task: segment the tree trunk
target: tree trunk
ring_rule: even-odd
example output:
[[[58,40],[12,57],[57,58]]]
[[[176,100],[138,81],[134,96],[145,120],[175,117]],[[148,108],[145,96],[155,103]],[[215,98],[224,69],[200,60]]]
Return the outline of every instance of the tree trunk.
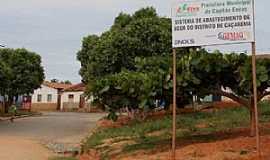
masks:
[[[8,103],[6,97],[4,95],[3,105],[4,109],[4,113],[8,113]]]
[[[8,96],[7,100],[5,97],[4,100],[4,107],[5,113],[8,113],[10,105],[11,106],[13,102],[13,96]]]
[[[5,112],[5,100],[3,100],[2,106],[3,104],[2,108],[3,106],[2,111],[3,115]]]
[[[9,105],[8,102],[5,101],[4,104],[4,112],[7,113],[8,113],[9,109]]]
[[[255,100],[251,99],[250,108],[250,136],[253,137],[256,135],[256,129],[255,114],[254,101]]]

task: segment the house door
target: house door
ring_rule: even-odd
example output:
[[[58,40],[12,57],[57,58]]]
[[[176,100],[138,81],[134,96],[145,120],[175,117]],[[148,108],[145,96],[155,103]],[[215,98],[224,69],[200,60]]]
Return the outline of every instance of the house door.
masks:
[[[57,101],[57,110],[60,110],[61,108],[61,94],[58,94]]]
[[[23,96],[22,103],[22,109],[31,111],[31,105],[32,97],[30,96]]]
[[[84,108],[85,106],[85,99],[84,95],[80,95],[80,99],[79,108]]]

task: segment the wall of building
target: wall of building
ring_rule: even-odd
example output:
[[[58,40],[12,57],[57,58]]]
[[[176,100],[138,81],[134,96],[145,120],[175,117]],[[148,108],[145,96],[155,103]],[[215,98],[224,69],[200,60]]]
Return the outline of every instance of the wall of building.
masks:
[[[57,89],[51,88],[44,85],[42,85],[41,88],[35,90],[33,95],[32,96],[32,104],[39,103],[39,104],[48,103],[57,103],[57,99],[58,93]],[[48,94],[51,94],[52,95],[52,99],[51,102],[48,102],[47,100]],[[41,102],[38,102],[38,95],[41,95],[42,97]]]
[[[64,110],[64,108],[78,108],[80,100],[80,96],[83,95],[84,92],[83,91],[80,91],[76,92],[63,92],[61,96],[61,110]],[[72,102],[69,98],[69,95],[73,95],[73,99]]]
[[[61,110],[65,111],[69,111],[78,110],[79,108],[79,104],[80,106],[79,102],[64,102],[63,105],[63,109]]]
[[[41,85],[41,88],[35,90],[32,96],[31,102],[32,100],[31,109],[33,111],[53,111],[57,110],[57,101],[58,93],[57,89],[51,88],[44,85]],[[49,93],[51,96],[51,101],[48,101],[48,97]],[[38,101],[38,95],[41,95],[41,101]]]
[[[57,103],[32,103],[31,110],[32,111],[53,111],[57,110]]]

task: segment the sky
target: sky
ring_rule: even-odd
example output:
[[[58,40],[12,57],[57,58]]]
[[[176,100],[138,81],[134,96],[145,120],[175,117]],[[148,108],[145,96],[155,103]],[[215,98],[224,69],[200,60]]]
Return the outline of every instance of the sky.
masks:
[[[170,0],[82,0],[0,0],[0,44],[3,44],[10,48],[26,48],[39,54],[42,56],[42,64],[45,69],[46,79],[49,80],[55,78],[61,80],[69,80],[75,83],[80,82],[81,79],[78,73],[80,68],[80,64],[76,59],[76,54],[80,48],[82,38],[90,34],[100,34],[109,29],[113,22],[115,17],[121,12],[132,13],[143,7],[152,6],[156,8],[159,15],[170,17]],[[257,53],[270,53],[270,11],[268,8],[270,5],[270,0],[255,0],[256,6],[255,12],[256,16],[256,29]],[[250,45],[244,44],[240,45],[220,46],[208,47],[209,51],[217,49],[227,52],[234,51],[240,52],[250,51]]]

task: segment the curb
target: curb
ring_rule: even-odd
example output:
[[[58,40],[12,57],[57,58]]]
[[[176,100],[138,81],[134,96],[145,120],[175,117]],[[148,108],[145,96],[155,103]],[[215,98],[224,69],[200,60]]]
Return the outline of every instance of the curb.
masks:
[[[39,117],[43,115],[41,113],[39,114],[26,115],[16,116],[15,115],[14,119],[17,119],[31,117]],[[7,121],[11,119],[11,117],[7,117],[1,118],[0,116],[0,122],[3,121]]]

